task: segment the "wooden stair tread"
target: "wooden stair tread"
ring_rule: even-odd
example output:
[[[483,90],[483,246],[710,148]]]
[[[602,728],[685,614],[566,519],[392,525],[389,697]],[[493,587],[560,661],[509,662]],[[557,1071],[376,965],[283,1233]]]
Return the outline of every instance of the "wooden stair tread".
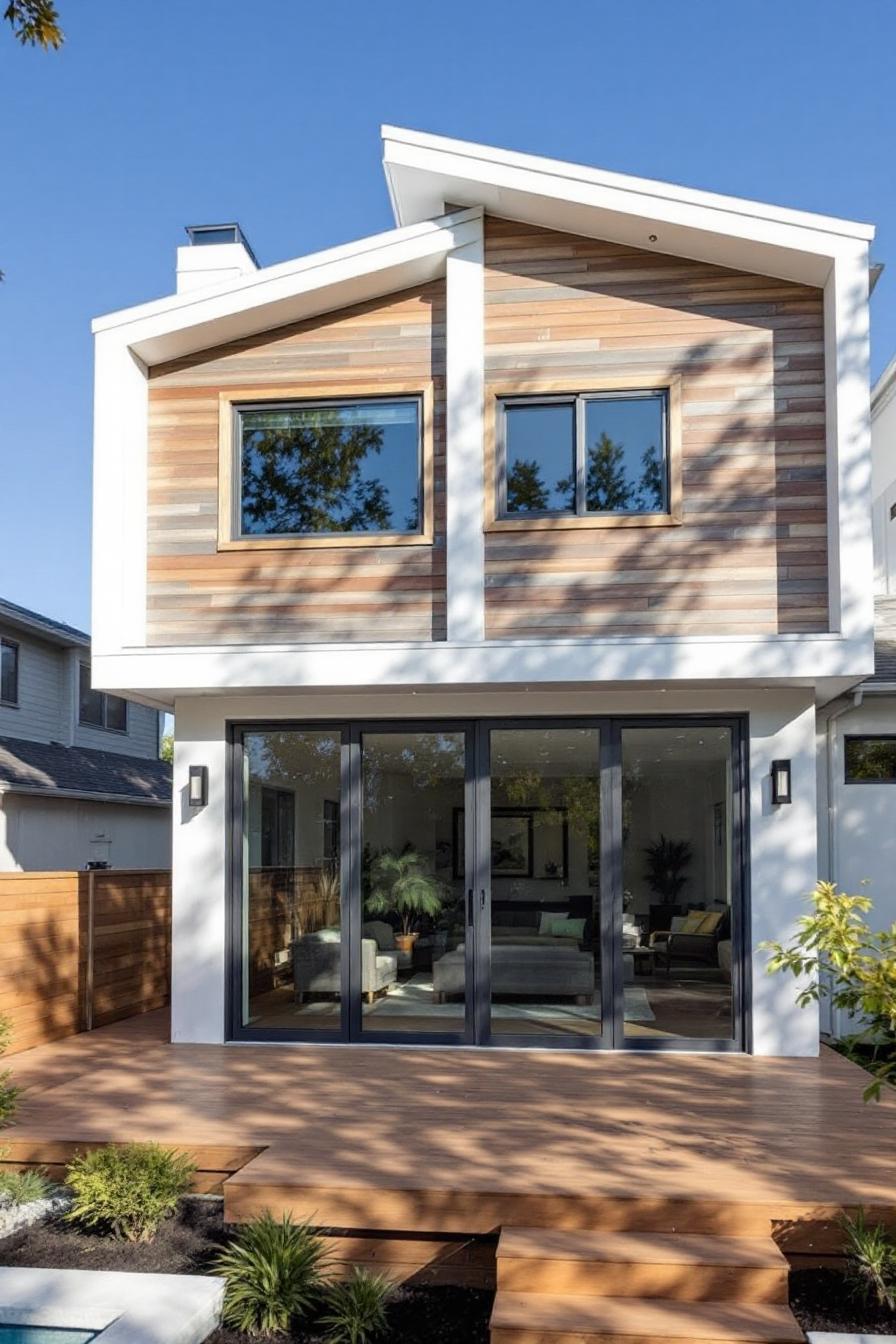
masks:
[[[733,1237],[670,1233],[629,1233],[505,1227],[501,1231],[497,1252],[498,1257],[538,1261],[557,1260],[628,1264],[632,1263],[755,1268],[786,1268],[787,1261],[771,1237]]]
[[[685,1302],[651,1299],[567,1296],[526,1293],[511,1293],[499,1290],[496,1295],[490,1325],[495,1330],[560,1333],[576,1331],[585,1335],[683,1340],[709,1340],[754,1341],[758,1344],[804,1344],[805,1337],[788,1307],[764,1304]]]

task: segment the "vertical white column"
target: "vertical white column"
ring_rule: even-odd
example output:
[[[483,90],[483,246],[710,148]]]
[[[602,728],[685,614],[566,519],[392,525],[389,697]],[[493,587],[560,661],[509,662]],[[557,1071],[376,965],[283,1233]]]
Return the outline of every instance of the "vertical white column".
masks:
[[[173,776],[173,847],[171,1037],[174,1042],[221,1043],[225,1038],[226,958],[226,880],[229,833],[226,814],[227,760],[225,721],[214,698],[178,697],[175,707],[175,746]],[[190,808],[187,799],[188,775],[191,764],[208,767],[208,803],[202,808]]]
[[[873,567],[871,509],[871,453],[869,376],[868,247],[860,244],[836,257],[824,291],[825,373],[827,428],[829,567],[831,628],[848,638],[870,640],[873,624]]]
[[[147,526],[147,371],[119,333],[98,333],[95,349],[92,624],[93,651],[99,654],[113,653],[127,647],[145,645]]]
[[[818,875],[816,808],[816,755],[815,708],[811,692],[769,692],[762,707],[750,712],[750,898],[752,970],[752,1029],[754,1054],[777,1056],[815,1056],[819,1049],[819,1011],[817,1003],[801,1008],[795,1003],[800,984],[791,976],[767,974],[768,954],[758,949],[765,939],[788,943],[796,931],[799,918],[810,910],[805,898],[814,886]],[[770,767],[773,759],[790,759],[792,768],[792,804],[775,805],[771,802]]]
[[[478,222],[478,237],[449,253],[446,262],[446,532],[447,636],[449,641],[482,641],[485,634],[484,563],[484,450],[483,427],[484,369],[484,257],[483,224],[481,213]]]

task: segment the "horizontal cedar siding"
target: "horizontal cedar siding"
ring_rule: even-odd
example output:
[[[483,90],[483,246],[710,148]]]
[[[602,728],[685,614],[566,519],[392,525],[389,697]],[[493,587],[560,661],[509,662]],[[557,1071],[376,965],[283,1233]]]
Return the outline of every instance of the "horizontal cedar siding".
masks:
[[[182,359],[152,370],[149,388],[149,515],[147,635],[151,645],[445,638],[444,502],[444,283],[435,282]],[[300,397],[303,382],[317,391],[324,385],[336,396],[373,395],[381,383],[416,380],[434,385],[434,545],[348,546],[218,551],[218,393],[229,388],[277,388]]]
[[[168,1003],[170,975],[171,879],[168,871],[99,871],[93,872],[1,873],[0,883],[0,1013],[11,1023],[11,1053],[78,1033],[92,1020],[94,1028],[162,1007]],[[93,883],[93,981],[89,975],[90,919],[89,915],[91,878]]]
[[[493,531],[486,540],[486,618],[489,637],[765,633],[827,630],[828,598],[822,293],[817,289],[494,218],[486,220],[486,384],[491,393],[503,392],[514,378],[577,379],[584,391],[607,378],[642,374],[645,388],[673,374],[681,377],[683,522],[679,527]]]

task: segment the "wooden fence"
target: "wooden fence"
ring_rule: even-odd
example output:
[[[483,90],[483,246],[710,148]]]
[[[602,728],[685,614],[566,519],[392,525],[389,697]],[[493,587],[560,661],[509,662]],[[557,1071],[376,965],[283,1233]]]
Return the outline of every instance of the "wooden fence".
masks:
[[[165,1006],[170,997],[171,872],[150,870],[99,870],[86,872],[0,873],[0,1012],[12,1023],[11,1053]]]

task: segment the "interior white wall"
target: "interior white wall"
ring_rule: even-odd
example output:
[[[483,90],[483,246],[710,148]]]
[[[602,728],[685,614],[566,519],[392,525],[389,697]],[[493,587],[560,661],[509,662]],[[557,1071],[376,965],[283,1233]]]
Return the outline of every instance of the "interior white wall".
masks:
[[[459,692],[383,693],[371,688],[362,694],[185,696],[177,699],[175,719],[172,1040],[220,1043],[225,1037],[227,820],[226,737],[228,722],[261,719],[456,717],[498,715],[750,713],[750,822],[752,1009],[753,1051],[765,1055],[815,1055],[818,1050],[818,1008],[797,1008],[795,981],[765,974],[766,956],[756,949],[763,939],[789,939],[816,878],[815,710],[809,690],[608,692],[597,687],[585,692]],[[783,757],[793,762],[794,803],[773,808],[769,785],[770,760]],[[205,808],[189,810],[184,799],[189,765],[209,767],[209,801]]]
[[[847,735],[891,735],[896,733],[896,697],[873,697],[836,720],[833,745],[833,795],[835,839],[833,880],[849,894],[868,894],[874,902],[873,924],[878,928],[889,927],[896,919],[896,784],[878,783],[849,784],[845,783],[844,740]]]

